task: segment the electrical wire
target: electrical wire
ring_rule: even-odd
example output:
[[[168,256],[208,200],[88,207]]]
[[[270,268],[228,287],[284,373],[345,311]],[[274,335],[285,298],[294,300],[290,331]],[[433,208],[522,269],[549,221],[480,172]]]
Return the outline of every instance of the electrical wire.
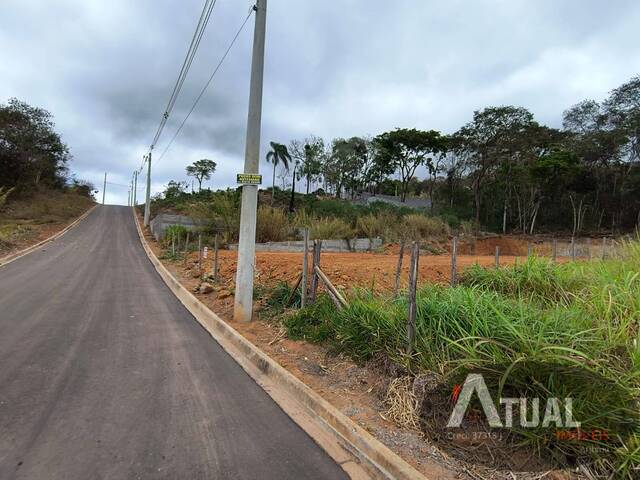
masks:
[[[150,147],[152,151],[160,137],[177,99],[190,69],[194,58],[200,44],[202,38],[210,19],[212,12],[217,0],[205,0],[202,11],[188,49],[177,79],[155,135]]]
[[[167,152],[193,112],[217,73],[248,21],[254,11],[255,10],[251,9],[236,33],[208,80],[195,100],[189,111],[174,134],[162,153],[156,161],[160,161]]]
[[[109,185],[117,186],[126,188],[130,188],[130,185],[126,185],[110,182],[107,181],[106,184]]]

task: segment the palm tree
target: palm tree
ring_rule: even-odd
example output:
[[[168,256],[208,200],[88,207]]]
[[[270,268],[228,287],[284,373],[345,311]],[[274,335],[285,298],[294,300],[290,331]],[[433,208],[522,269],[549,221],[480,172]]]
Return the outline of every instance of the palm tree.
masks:
[[[282,163],[288,172],[289,167],[289,163],[291,160],[291,156],[288,151],[286,145],[274,142],[270,142],[271,150],[267,153],[266,158],[267,162],[273,163],[273,170],[272,193],[272,204],[273,204],[275,192],[275,174],[276,168],[279,163]]]

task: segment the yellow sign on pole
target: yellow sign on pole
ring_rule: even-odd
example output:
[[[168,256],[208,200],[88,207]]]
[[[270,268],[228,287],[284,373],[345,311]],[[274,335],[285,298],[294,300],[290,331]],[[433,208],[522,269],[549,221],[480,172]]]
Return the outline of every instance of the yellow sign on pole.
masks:
[[[262,175],[258,174],[248,174],[244,173],[242,174],[237,174],[237,183],[244,185],[260,185],[262,182]]]

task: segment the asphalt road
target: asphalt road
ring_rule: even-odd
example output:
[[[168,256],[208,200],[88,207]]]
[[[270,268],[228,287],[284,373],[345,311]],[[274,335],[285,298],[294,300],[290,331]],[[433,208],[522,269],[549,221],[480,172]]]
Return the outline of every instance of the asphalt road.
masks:
[[[190,479],[283,479],[346,478],[344,472],[307,436],[198,324],[170,292],[150,264],[139,242],[130,208],[101,205],[81,223],[58,240],[0,269],[0,479],[132,479],[145,478]]]

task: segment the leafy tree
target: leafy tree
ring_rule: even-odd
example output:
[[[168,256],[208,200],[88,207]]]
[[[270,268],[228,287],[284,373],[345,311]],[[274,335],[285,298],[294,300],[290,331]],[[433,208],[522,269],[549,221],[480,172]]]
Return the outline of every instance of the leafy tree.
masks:
[[[607,117],[607,121],[610,128],[618,131],[624,136],[623,141],[623,150],[629,161],[640,160],[640,76],[636,76],[621,86],[613,90],[603,106]]]
[[[167,185],[163,193],[163,197],[166,199],[173,199],[180,198],[185,192],[188,186],[187,182],[180,181],[170,180]]]
[[[283,164],[287,171],[289,168],[289,163],[292,161],[291,156],[286,146],[282,144],[274,142],[270,142],[271,150],[267,153],[266,158],[267,162],[273,163],[272,195],[272,204],[274,199],[275,193],[275,174],[276,168],[278,164]]]
[[[188,176],[192,176],[196,178],[199,184],[199,191],[201,191],[202,184],[203,180],[209,180],[211,176],[215,171],[217,165],[214,161],[207,159],[201,159],[186,167],[186,171]]]
[[[446,139],[438,132],[433,130],[427,131],[422,131],[414,129],[397,129],[380,135],[375,138],[380,164],[389,166],[400,172],[401,178],[401,201],[405,202],[409,185],[418,167],[422,165],[428,164],[429,168],[433,168],[433,157],[443,155],[446,150]]]
[[[337,197],[341,197],[343,189],[353,197],[360,188],[362,184],[362,172],[367,156],[367,146],[365,140],[359,137],[353,137],[348,139],[338,138],[333,140],[332,145],[331,152],[326,162],[324,170],[324,175],[328,184],[332,185]]]
[[[465,157],[471,176],[474,196],[475,218],[476,224],[480,225],[481,203],[483,189],[501,164],[505,160],[505,156],[510,157],[516,153],[514,149],[518,139],[525,137],[528,131],[536,125],[530,112],[524,108],[511,106],[502,106],[500,107],[489,107],[483,110],[474,112],[473,120],[461,128],[456,134],[458,141],[457,147],[460,154]]]
[[[0,103],[0,186],[24,188],[43,184],[52,188],[64,188],[67,171],[66,165],[71,158],[67,145],[62,142],[59,134],[54,131],[53,116],[47,111],[37,107],[33,107],[12,97],[6,105]]]
[[[293,158],[297,160],[301,167],[297,171],[299,179],[304,177],[306,181],[306,193],[309,194],[311,183],[318,179],[322,172],[322,167],[325,155],[325,148],[324,139],[312,135],[301,142],[294,139],[291,143],[289,150]]]

